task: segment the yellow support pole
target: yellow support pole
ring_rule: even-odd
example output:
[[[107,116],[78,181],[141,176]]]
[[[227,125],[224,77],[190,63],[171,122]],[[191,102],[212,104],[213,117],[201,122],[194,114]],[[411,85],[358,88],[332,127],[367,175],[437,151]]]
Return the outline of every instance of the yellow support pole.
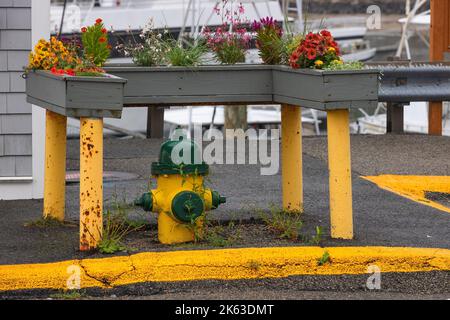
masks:
[[[48,110],[46,112],[45,157],[44,180],[44,199],[43,214],[44,218],[52,218],[63,222],[65,215],[65,186],[66,164],[66,131],[67,119],[65,116],[57,114]]]
[[[103,119],[81,118],[80,121],[80,250],[84,251],[96,248],[102,236],[103,192]]]
[[[327,112],[328,134],[328,152],[330,203],[331,238],[349,239],[353,238],[352,192],[351,171],[351,157],[349,123],[349,110],[333,110]]]
[[[301,111],[301,107],[289,105],[282,105],[281,111],[282,131],[282,200],[283,210],[290,211],[294,211],[303,212],[303,186],[302,163],[302,132]]]

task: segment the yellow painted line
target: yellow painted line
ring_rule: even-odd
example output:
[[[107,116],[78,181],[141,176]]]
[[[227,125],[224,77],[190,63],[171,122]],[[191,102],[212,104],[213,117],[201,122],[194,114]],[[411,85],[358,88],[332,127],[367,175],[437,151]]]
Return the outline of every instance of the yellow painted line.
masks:
[[[201,250],[140,253],[128,256],[120,256],[96,259],[72,260],[53,263],[40,264],[4,265],[0,266],[0,291],[41,288],[56,289],[66,289],[68,280],[73,278],[70,273],[79,268],[80,273],[80,284],[82,288],[95,287],[109,287],[146,282],[162,282],[185,281],[213,279],[227,280],[271,278],[281,278],[297,275],[320,275],[365,274],[369,265],[377,265],[384,272],[411,272],[450,271],[450,249],[388,247],[334,247],[330,248],[310,247],[274,247],[272,248],[248,248],[213,250]],[[322,266],[316,264],[326,250],[330,255],[330,262]]]
[[[450,176],[421,176],[399,175],[382,175],[378,176],[362,176],[362,178],[374,183],[379,187],[425,205],[450,213],[450,208],[430,200],[425,197],[425,192],[433,192],[450,193]]]

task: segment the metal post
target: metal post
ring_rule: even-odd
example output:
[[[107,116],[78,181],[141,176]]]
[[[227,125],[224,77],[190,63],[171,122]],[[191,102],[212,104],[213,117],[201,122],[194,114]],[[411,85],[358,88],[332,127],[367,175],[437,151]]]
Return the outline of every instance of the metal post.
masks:
[[[328,153],[329,175],[330,208],[331,234],[332,238],[352,239],[353,237],[352,191],[351,172],[351,157],[349,125],[349,110],[331,110],[327,112],[328,136]]]
[[[80,250],[88,250],[96,248],[102,236],[103,190],[103,119],[81,118],[80,121]]]
[[[431,0],[430,3],[431,16],[430,33],[430,61],[442,61],[444,57],[444,52],[449,51],[450,39],[450,30],[449,32],[450,24],[449,20],[450,18],[450,0]],[[428,115],[429,133],[431,135],[442,135],[442,102],[430,102]]]
[[[66,117],[47,110],[46,115],[45,165],[44,174],[44,201],[43,212],[44,218],[53,218],[63,222],[65,215],[65,186],[66,164],[66,133],[67,119]]]
[[[399,134],[404,132],[404,108],[403,104],[395,103],[387,103],[387,132],[390,133],[395,133]]]
[[[147,135],[146,133],[147,138],[163,138],[164,136],[164,108],[162,107],[148,107],[147,128]]]
[[[282,132],[282,196],[283,210],[290,211],[294,211],[303,212],[303,186],[302,163],[302,132],[301,111],[301,107],[289,105],[282,105],[281,110],[282,123],[281,121]]]

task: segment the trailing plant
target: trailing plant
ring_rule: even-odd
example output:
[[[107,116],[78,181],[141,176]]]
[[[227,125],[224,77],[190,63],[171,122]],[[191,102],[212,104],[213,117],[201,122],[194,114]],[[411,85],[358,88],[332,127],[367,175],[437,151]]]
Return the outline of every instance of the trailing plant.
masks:
[[[301,41],[299,45],[291,54],[289,62],[290,66],[295,69],[300,68],[311,68],[322,69],[327,67],[331,64],[337,64],[341,63],[340,52],[338,44],[334,40],[330,32],[326,30],[323,30],[318,33],[308,33],[305,38]]]
[[[352,61],[344,62],[341,60],[337,61],[333,61],[328,65],[330,66],[325,67],[324,70],[331,70],[329,71],[338,70],[360,70],[364,68],[364,63],[363,63],[359,61]]]
[[[106,29],[104,26],[102,19],[98,18],[94,25],[86,27],[81,28],[82,35],[81,38],[83,46],[84,58],[98,67],[102,67],[110,55],[110,51],[111,47],[108,41],[108,34]]]
[[[155,30],[154,27],[153,19],[150,19],[148,23],[143,28],[139,36],[140,40],[138,41],[134,36],[131,31],[128,32],[131,40],[126,43],[121,43],[116,46],[116,49],[126,57],[131,57],[133,62],[137,65],[142,66],[154,66],[166,64],[167,58],[168,47],[163,40],[163,35]]]
[[[222,0],[221,3],[214,8],[215,13],[221,17],[222,25],[214,30],[207,28],[204,29],[202,33],[206,41],[207,46],[211,49],[216,60],[222,64],[235,64],[241,62],[245,62],[245,55],[249,47],[251,37],[244,26],[247,22],[243,17],[245,10],[242,4],[239,4],[237,8],[235,8],[235,1],[226,0]]]
[[[285,45],[283,38],[283,30],[272,17],[266,17],[262,18],[258,21],[255,20],[252,25],[252,29],[256,34],[256,46],[259,50],[259,54],[264,64],[275,65],[281,64],[283,61],[283,52]]]

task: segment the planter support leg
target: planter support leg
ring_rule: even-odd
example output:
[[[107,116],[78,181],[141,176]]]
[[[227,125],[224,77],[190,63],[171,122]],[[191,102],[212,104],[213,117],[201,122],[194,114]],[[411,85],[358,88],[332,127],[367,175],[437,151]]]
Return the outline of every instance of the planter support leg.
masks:
[[[65,215],[65,186],[66,164],[66,131],[67,119],[65,116],[57,114],[48,110],[46,112],[45,157],[44,182],[44,199],[43,214],[44,218],[52,218],[63,222]]]
[[[331,234],[331,238],[349,239],[353,238],[352,192],[351,171],[350,141],[349,122],[349,110],[332,110],[327,112],[328,134],[328,153],[329,175],[330,208]]]
[[[103,191],[103,119],[81,118],[80,121],[80,250],[90,250],[97,247],[102,235]]]
[[[283,210],[303,212],[303,186],[302,163],[302,132],[301,111],[301,107],[289,105],[282,105],[281,114],[282,120],[281,122],[282,132],[282,200]]]

